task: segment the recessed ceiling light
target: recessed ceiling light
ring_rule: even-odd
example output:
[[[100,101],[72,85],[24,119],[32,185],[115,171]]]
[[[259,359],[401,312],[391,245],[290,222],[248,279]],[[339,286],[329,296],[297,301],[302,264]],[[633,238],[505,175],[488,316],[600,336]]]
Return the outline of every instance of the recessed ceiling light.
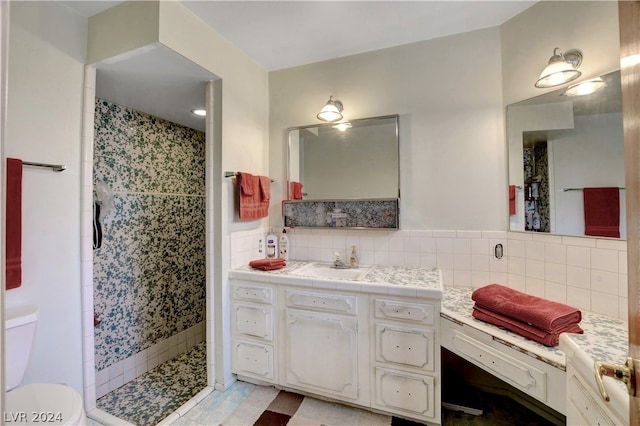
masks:
[[[191,112],[196,115],[201,116],[206,116],[206,110],[204,109],[193,109]]]

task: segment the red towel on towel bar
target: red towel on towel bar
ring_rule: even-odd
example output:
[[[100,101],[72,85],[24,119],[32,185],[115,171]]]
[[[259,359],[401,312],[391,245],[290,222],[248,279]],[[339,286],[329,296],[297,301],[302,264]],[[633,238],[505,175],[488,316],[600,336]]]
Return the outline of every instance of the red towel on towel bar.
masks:
[[[516,186],[514,185],[510,185],[509,188],[509,214],[511,215],[515,215],[516,213]]]
[[[476,305],[473,309],[473,317],[478,319],[507,329],[517,334],[545,345],[548,346],[557,346],[559,343],[559,338],[560,334],[565,332],[570,333],[583,334],[583,330],[576,324],[568,324],[567,326],[558,328],[553,332],[548,332],[514,319],[499,314]]]
[[[292,181],[290,184],[290,189],[291,193],[290,195],[291,199],[295,200],[299,200],[303,199],[302,189],[303,185],[299,182]]]
[[[547,332],[554,333],[572,324],[578,324],[581,320],[581,311],[577,309],[567,305],[523,293],[513,289],[495,283],[476,289],[472,294],[471,298],[475,301],[476,305],[499,314],[533,326]]]
[[[11,158],[7,158],[6,207],[6,290],[13,289],[21,286],[21,261],[22,223],[22,160]]]
[[[240,219],[247,220],[259,219],[268,216],[270,196],[270,192],[268,187],[261,183],[262,177],[243,172],[238,172],[236,179],[238,189],[239,201],[239,215]]]
[[[620,234],[619,226],[620,220],[620,215],[619,188],[615,187],[604,187],[600,188],[583,188],[584,205],[585,227],[585,235],[606,237],[619,238]]]
[[[275,270],[280,269],[286,266],[286,261],[282,258],[272,258],[270,259],[263,259],[253,260],[249,262],[249,266],[253,268],[267,271],[270,270]]]

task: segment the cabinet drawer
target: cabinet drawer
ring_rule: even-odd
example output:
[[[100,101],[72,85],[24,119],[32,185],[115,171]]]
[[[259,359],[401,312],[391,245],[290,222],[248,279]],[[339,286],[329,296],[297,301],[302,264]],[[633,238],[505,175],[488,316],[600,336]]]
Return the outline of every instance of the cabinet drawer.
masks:
[[[356,296],[342,295],[338,295],[322,293],[294,291],[286,290],[286,300],[287,306],[300,308],[304,308],[338,313],[357,314],[357,300]]]
[[[547,401],[547,376],[545,372],[495,349],[467,335],[453,331],[451,339],[454,352],[465,354],[463,356],[499,378],[542,401]]]
[[[273,339],[272,308],[268,307],[239,304],[233,304],[233,316],[234,332],[243,335],[252,336],[270,341]]]
[[[380,368],[376,368],[375,399],[375,405],[379,408],[384,410],[407,415],[408,412],[412,418],[417,415],[424,419],[431,419],[436,415],[435,405],[436,397],[435,399],[434,378],[430,376],[426,376],[418,375]]]
[[[576,376],[571,376],[568,382],[567,390],[568,392],[568,409],[567,424],[572,425],[584,424],[595,425],[615,425],[618,423],[611,419],[592,397]]]
[[[380,299],[375,299],[375,314],[376,318],[402,320],[429,325],[433,325],[435,321],[435,309],[434,305],[421,303],[413,303],[409,302]]]
[[[233,346],[233,352],[232,356],[234,373],[239,374],[245,374],[265,380],[272,380],[275,378],[274,369],[274,364],[273,347],[268,345],[263,345],[240,341],[234,341]]]
[[[233,287],[233,298],[236,300],[243,300],[261,303],[272,304],[273,302],[273,288],[256,285],[235,283]]]
[[[434,369],[434,331],[409,328],[379,323],[376,326],[376,360],[380,362],[392,363],[407,367],[413,367],[431,371]]]

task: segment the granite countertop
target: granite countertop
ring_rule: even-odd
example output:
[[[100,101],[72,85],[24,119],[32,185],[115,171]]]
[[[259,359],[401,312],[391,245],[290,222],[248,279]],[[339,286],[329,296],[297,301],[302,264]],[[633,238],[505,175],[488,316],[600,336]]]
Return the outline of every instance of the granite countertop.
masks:
[[[538,343],[496,326],[477,320],[472,317],[473,302],[471,298],[472,288],[446,286],[441,311],[441,316],[470,326],[474,328],[492,335],[502,343],[519,351],[539,359],[563,370],[566,370],[566,361],[564,352],[558,347],[549,347]],[[625,321],[586,311],[582,311],[582,320],[580,324],[585,334],[569,334],[570,338],[588,354],[592,359],[621,364],[625,363],[628,352],[628,325]]]
[[[566,370],[566,357],[560,347],[548,347],[496,326],[474,319],[472,315],[473,302],[470,296],[474,289],[469,287],[442,286],[441,272],[437,269],[413,267],[375,266],[360,280],[345,280],[336,278],[303,276],[293,273],[311,262],[287,260],[287,267],[273,271],[260,271],[246,265],[231,271],[230,278],[289,285],[319,289],[331,289],[385,295],[442,299],[441,316],[459,323],[464,324],[491,335],[493,339],[507,346],[554,366],[562,370]],[[582,320],[580,324],[585,334],[572,334],[568,335],[573,342],[584,350],[592,359],[624,365],[628,352],[628,326],[625,321],[582,310]]]
[[[253,269],[247,265],[230,271],[230,278],[242,279],[252,281],[258,281],[322,289],[330,289],[397,296],[416,297],[423,297],[441,300],[443,296],[442,278],[440,270],[416,267],[370,266],[371,270],[358,281],[327,277],[302,276],[294,272],[310,263],[305,261],[287,261],[287,266],[281,269],[272,271],[264,271]],[[362,268],[369,267],[363,264]]]

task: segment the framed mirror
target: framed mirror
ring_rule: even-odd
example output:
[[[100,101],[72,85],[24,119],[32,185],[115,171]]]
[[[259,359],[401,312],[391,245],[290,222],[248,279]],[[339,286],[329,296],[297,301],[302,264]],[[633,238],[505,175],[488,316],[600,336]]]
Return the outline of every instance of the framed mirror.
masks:
[[[399,154],[398,115],[385,116],[353,120],[346,122],[296,127],[288,129],[288,200],[350,200],[399,198]]]
[[[620,71],[601,76],[607,86],[591,94],[579,96],[568,96],[565,92],[568,87],[507,106],[506,116],[509,157],[510,209],[510,230],[540,232],[563,235],[585,236],[585,213],[592,215],[589,204],[585,199],[585,192],[609,190],[620,201],[607,201],[608,205],[619,211],[619,233],[621,239],[626,239],[624,171],[624,153]]]

